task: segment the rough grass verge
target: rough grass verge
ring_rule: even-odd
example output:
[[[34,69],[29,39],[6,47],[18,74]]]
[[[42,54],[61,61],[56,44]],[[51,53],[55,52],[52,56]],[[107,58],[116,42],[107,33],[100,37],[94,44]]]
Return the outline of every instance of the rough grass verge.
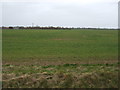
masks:
[[[101,65],[103,64],[94,65],[90,65],[86,64],[82,65],[76,64],[63,64],[65,65],[57,66],[44,66],[38,67],[38,70],[35,69],[37,71],[32,73],[31,74],[26,72],[25,74],[19,74],[15,72],[13,73],[9,72],[3,73],[3,88],[118,88],[118,64],[109,64]],[[31,67],[26,68],[29,69],[33,69],[35,68]],[[5,66],[4,68],[8,69],[9,66]],[[19,72],[20,67],[19,69],[17,69]],[[15,68],[15,66],[12,67]],[[37,66],[36,67],[37,69]],[[39,73],[36,73],[37,72]]]

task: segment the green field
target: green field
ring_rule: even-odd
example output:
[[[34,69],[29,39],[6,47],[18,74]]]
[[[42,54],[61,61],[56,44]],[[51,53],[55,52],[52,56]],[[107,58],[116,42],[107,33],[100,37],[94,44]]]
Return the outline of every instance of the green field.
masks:
[[[54,61],[63,62],[63,61],[67,62],[72,61],[91,62],[95,60],[95,61],[99,62],[113,60],[117,60],[118,56],[118,31],[116,30],[109,30],[111,31],[105,30],[61,30],[3,30],[3,62],[13,61],[16,62],[21,62],[21,60],[29,62],[31,60],[46,61],[50,61],[50,62]]]
[[[48,76],[51,76],[53,81],[47,80],[49,79],[44,78],[43,82],[39,83],[37,83],[39,81],[41,81],[41,79],[35,79],[37,85],[35,84],[34,83],[33,87],[71,87],[90,87],[88,88],[95,87],[117,87],[117,78],[118,69],[117,65],[118,59],[118,31],[116,30],[76,30],[72,29],[74,30],[4,30],[2,31],[3,39],[2,48],[3,48],[2,52],[3,56],[3,87],[31,87],[32,81],[30,85],[27,83],[31,81],[31,78],[26,81],[25,80],[24,84],[19,83],[24,81],[19,81],[18,79],[14,79],[13,77],[18,77],[26,75],[31,75],[39,73],[41,78],[42,74],[44,74]],[[57,84],[54,80],[58,75],[63,75],[63,78],[67,76],[66,81],[61,84],[62,80],[62,79],[57,78],[58,82]],[[83,75],[81,74],[89,75],[80,80],[78,76]],[[86,82],[81,82],[87,77],[89,77],[88,83]],[[79,82],[72,80],[76,77],[77,77]],[[51,84],[48,85],[49,81],[55,83],[51,85]],[[105,82],[100,82],[99,84],[99,80],[103,80],[104,81],[105,79]],[[96,78],[92,78],[92,76],[96,75]],[[94,80],[98,80],[97,82],[91,82]],[[71,83],[69,82],[74,81],[76,82]],[[116,77],[116,78],[111,79],[113,78],[111,77]],[[110,83],[107,81],[111,80]],[[109,83],[107,84],[102,84],[104,83]],[[106,78],[107,76],[110,78]],[[9,82],[10,78],[12,78]],[[103,73],[103,78],[102,76]]]

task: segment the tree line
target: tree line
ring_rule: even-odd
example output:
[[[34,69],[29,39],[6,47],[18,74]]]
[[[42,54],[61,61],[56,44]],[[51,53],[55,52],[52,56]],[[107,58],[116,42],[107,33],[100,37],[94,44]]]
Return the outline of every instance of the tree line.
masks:
[[[95,30],[114,30],[110,28],[83,28],[85,27],[82,28],[78,27],[80,28],[70,27],[72,28],[68,27],[56,27],[52,26],[44,27],[37,26],[33,27],[29,26],[30,27],[18,26],[11,26],[7,27],[3,26],[0,28],[5,29],[16,29],[14,30],[19,29],[44,29],[42,30],[46,29],[53,30],[53,29],[58,30],[56,29],[60,30],[64,30],[68,29],[66,30],[77,29],[87,29],[87,30],[89,29],[92,30],[90,29]]]

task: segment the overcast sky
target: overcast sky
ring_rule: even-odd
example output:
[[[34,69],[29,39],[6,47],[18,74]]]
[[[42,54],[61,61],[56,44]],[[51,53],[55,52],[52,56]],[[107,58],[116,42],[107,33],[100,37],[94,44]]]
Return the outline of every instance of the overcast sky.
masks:
[[[32,25],[33,22],[35,24],[33,25],[46,26],[55,26],[74,27],[96,27],[113,28],[117,28],[118,26],[118,0],[5,0],[3,1],[2,2],[2,22],[3,26],[10,26],[15,25],[28,26]]]

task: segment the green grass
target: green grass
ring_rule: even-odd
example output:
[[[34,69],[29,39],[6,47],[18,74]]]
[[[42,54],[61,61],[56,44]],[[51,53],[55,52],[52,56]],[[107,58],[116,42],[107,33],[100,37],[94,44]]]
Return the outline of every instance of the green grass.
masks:
[[[118,63],[118,31],[116,30],[3,30],[2,33],[3,37],[2,42],[2,57],[3,61],[2,76],[2,83],[3,82],[2,86],[5,88],[118,88],[118,73],[119,69],[118,66],[120,63]]]
[[[67,62],[72,61],[81,61],[85,62],[90,61],[90,62],[98,60],[101,62],[105,60],[117,60],[118,56],[118,31],[116,30],[3,30],[3,62],[6,61],[14,61],[18,62],[25,61],[27,62],[29,60],[33,61],[33,60],[53,62],[59,61],[63,61]]]

